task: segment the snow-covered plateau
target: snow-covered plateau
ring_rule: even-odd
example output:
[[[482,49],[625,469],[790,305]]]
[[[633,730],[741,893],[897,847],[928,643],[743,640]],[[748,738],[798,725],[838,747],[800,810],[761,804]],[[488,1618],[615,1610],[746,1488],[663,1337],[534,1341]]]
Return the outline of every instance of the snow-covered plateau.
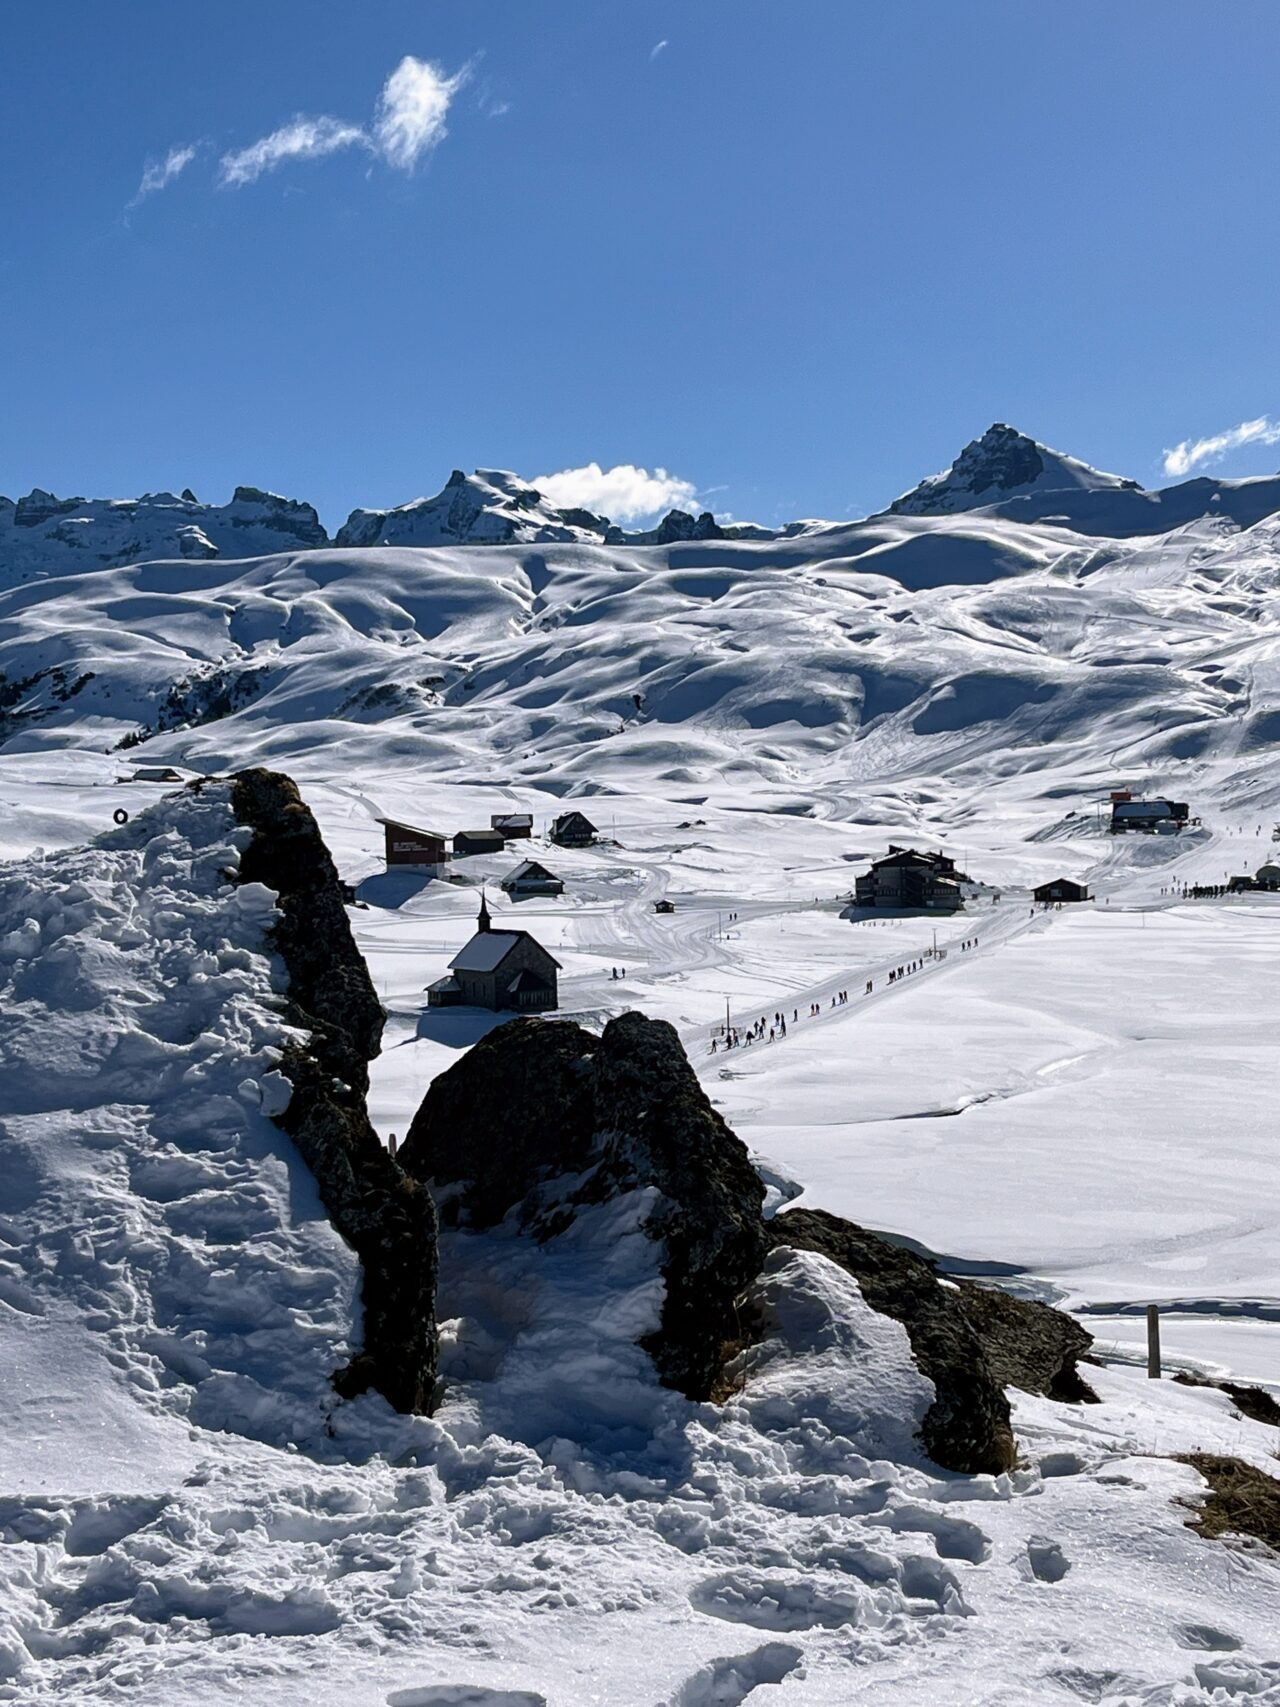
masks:
[[[1275,1474],[1280,1431],[1176,1372],[1280,1394],[1280,1102],[1276,1066],[1280,892],[1225,889],[1280,855],[1280,479],[1192,482],[1151,493],[997,426],[879,516],[765,531],[684,517],[637,537],[489,471],[393,511],[357,511],[332,542],[312,508],[245,487],[224,507],[158,493],[132,503],[0,499],[0,1338],[8,1384],[0,1429],[0,1701],[335,1707],[768,1707],[1280,1704],[1280,1557],[1250,1537],[1207,1538],[1190,1525],[1208,1489],[1189,1456],[1221,1454]],[[218,778],[256,764],[293,776],[355,898],[347,916],[388,1018],[367,1101],[378,1135],[403,1141],[425,1094],[502,1016],[425,1000],[473,929],[483,886],[496,923],[530,930],[560,961],[560,1014],[594,1030],[629,1010],[671,1022],[713,1104],[758,1160],[771,1208],[802,1204],[905,1238],[943,1267],[1067,1309],[1095,1336],[1092,1405],[1010,1390],[1019,1462],[999,1476],[947,1472],[925,1457],[917,1431],[934,1394],[903,1329],[821,1254],[775,1248],[750,1294],[761,1329],[715,1403],[663,1387],[636,1343],[662,1308],[641,1190],[584,1209],[570,1233],[539,1246],[510,1225],[441,1237],[441,1398],[432,1416],[400,1415],[375,1391],[340,1399],[330,1379],[361,1341],[361,1269],[281,1125],[292,1092],[281,1063],[307,1038],[290,1019],[271,888],[234,880],[249,840],[224,779],[190,790],[142,773]],[[893,844],[942,850],[972,879],[959,914],[867,914],[850,905],[854,878]],[[452,862],[445,877],[384,867],[382,816],[451,833],[527,811],[534,838]],[[1188,802],[1181,834],[1108,834],[1110,791]],[[564,894],[510,903],[498,885],[527,856],[564,879]],[[568,804],[588,814],[601,839],[565,849],[546,834]],[[1037,908],[1031,889],[1061,876],[1089,886],[1087,903]],[[1159,1305],[1166,1379],[1146,1379],[1145,1312]],[[724,1016],[741,1032],[764,1017],[760,1041],[725,1052]]]

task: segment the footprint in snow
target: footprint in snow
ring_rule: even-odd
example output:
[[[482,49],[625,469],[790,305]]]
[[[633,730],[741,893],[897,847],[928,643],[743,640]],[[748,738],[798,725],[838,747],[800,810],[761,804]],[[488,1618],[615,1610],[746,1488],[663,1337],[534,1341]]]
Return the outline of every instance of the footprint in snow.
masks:
[[[1061,1581],[1072,1567],[1058,1542],[1050,1538],[1038,1535],[1028,1537],[1025,1560],[1019,1565],[1025,1575],[1050,1584]]]
[[[670,1707],[739,1707],[758,1687],[779,1684],[796,1670],[802,1659],[801,1649],[785,1643],[768,1643],[750,1653],[712,1660],[686,1681],[671,1701]]]

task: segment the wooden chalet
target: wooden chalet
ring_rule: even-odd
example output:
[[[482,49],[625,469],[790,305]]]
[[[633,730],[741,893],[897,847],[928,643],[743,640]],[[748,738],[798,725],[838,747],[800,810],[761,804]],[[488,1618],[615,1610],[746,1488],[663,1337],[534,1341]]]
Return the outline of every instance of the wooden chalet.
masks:
[[[533,833],[533,814],[523,813],[492,814],[490,821],[491,828],[499,833],[505,840],[526,839],[531,838]]]
[[[444,833],[411,825],[384,816],[376,820],[385,827],[385,856],[388,867],[404,865],[439,867],[449,862],[448,839]]]
[[[503,836],[499,831],[492,829],[476,829],[457,832],[453,838],[453,852],[455,857],[466,857],[482,854],[501,853],[505,845]]]
[[[1059,878],[1040,885],[1033,889],[1033,897],[1036,903],[1046,905],[1065,903],[1078,903],[1090,900],[1091,896],[1087,886],[1066,878]]]
[[[584,847],[594,843],[598,834],[597,828],[581,811],[572,810],[556,818],[550,832],[550,839],[558,845],[566,847]]]
[[[949,912],[960,911],[964,905],[959,883],[966,880],[965,874],[957,871],[954,860],[938,852],[927,852],[890,845],[889,853],[856,880],[854,901],[857,907],[913,911],[919,910]]]
[[[449,975],[427,987],[429,1007],[468,1005],[500,1012],[535,1013],[553,1010],[558,1006],[557,961],[525,930],[493,929],[486,901],[482,897],[476,932],[450,963]]]
[[[654,902],[653,906],[655,914],[674,914],[676,910],[675,904],[666,898],[662,898]]]
[[[533,860],[526,860],[501,880],[501,888],[511,899],[516,900],[542,895],[561,895],[564,890],[564,882],[541,863]]]

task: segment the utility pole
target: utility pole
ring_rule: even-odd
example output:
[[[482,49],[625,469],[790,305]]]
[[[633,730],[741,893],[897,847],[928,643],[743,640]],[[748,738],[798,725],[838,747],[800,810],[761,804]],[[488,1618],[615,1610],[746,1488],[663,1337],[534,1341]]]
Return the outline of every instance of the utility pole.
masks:
[[[728,994],[725,995],[725,1036],[727,1041],[730,1036],[730,1006]]]
[[[1148,1378],[1160,1379],[1162,1374],[1159,1320],[1159,1311],[1157,1305],[1152,1304],[1147,1306],[1146,1315],[1147,1323],[1148,1365],[1147,1370]]]

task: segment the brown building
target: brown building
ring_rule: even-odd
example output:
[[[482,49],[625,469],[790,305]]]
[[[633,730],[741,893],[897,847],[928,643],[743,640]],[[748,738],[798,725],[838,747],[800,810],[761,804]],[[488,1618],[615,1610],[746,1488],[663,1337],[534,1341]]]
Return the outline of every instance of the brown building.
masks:
[[[533,819],[531,814],[523,813],[494,814],[490,819],[491,828],[501,834],[505,840],[522,839],[531,838],[533,833]]]
[[[443,833],[414,826],[384,817],[377,820],[384,826],[387,865],[443,866],[449,859],[447,838]]]
[[[450,963],[450,975],[428,986],[428,1003],[431,1007],[463,1005],[523,1013],[544,1012],[558,1007],[558,962],[525,930],[493,930],[486,902],[482,897],[476,932]]]
[[[503,836],[499,831],[492,829],[478,829],[458,832],[453,836],[453,852],[456,857],[465,857],[480,854],[502,853],[505,845]]]
[[[952,859],[942,854],[903,848],[891,845],[887,857],[873,863],[869,871],[856,879],[854,900],[858,908],[883,908],[904,911],[920,910],[954,912],[963,908],[963,899],[959,885],[967,880],[964,873],[958,872]]]
[[[1033,899],[1040,904],[1074,903],[1088,901],[1091,897],[1088,887],[1066,878],[1060,878],[1041,885],[1033,889]]]
[[[567,847],[578,847],[591,845],[597,839],[598,830],[581,811],[573,810],[558,816],[550,830],[550,839],[559,845]]]

